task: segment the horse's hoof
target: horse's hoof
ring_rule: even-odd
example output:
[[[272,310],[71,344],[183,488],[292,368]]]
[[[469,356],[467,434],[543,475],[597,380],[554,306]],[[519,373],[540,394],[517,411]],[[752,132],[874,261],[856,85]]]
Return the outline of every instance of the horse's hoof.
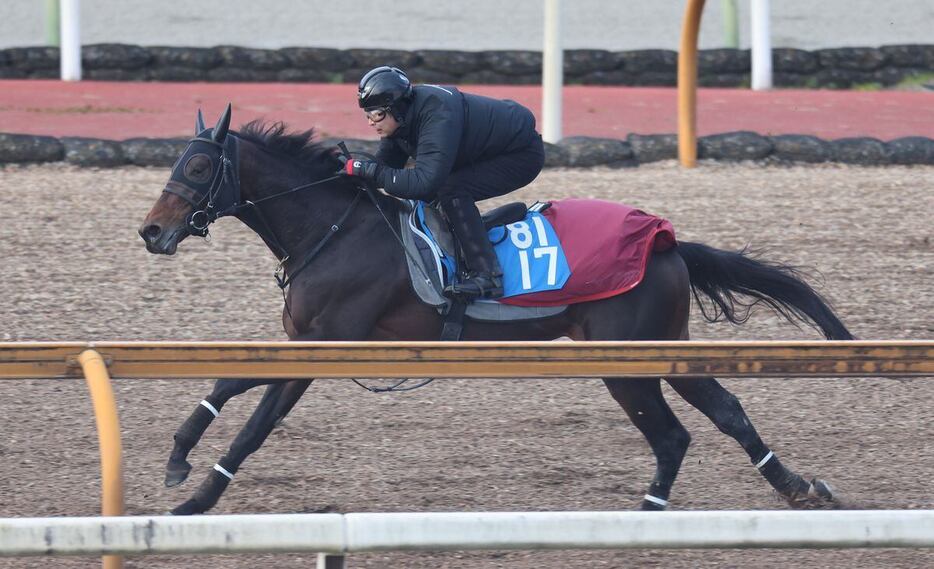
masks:
[[[834,490],[831,485],[824,480],[816,478],[814,478],[810,481],[811,487],[809,493],[815,497],[827,500],[834,500]]]
[[[836,495],[832,486],[824,480],[816,478],[812,478],[808,485],[807,492],[797,493],[793,496],[785,497],[790,506],[795,509],[841,509],[843,506]]]
[[[170,511],[171,515],[181,516],[182,515],[192,515],[204,513],[205,509],[194,499],[190,499]]]
[[[174,487],[180,484],[186,480],[192,468],[191,464],[186,461],[178,462],[170,462],[166,465],[166,472],[164,484],[168,488]]]

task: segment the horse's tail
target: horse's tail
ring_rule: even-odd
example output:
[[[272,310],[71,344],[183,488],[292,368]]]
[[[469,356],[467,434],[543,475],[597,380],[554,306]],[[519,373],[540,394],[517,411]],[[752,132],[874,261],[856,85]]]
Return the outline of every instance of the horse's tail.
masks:
[[[852,335],[834,313],[826,300],[801,278],[799,271],[787,265],[760,260],[750,256],[745,248],[737,253],[721,250],[697,243],[679,242],[677,250],[686,263],[689,273],[692,292],[706,320],[713,322],[725,319],[735,324],[740,324],[746,321],[753,306],[764,303],[794,324],[803,323],[820,330],[828,340],[853,340]],[[710,299],[714,306],[708,307],[702,303],[699,292]]]

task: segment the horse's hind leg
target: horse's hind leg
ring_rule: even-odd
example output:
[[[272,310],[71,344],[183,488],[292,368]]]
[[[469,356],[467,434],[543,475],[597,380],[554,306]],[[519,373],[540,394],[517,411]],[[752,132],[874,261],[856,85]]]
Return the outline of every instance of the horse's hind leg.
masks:
[[[172,514],[183,515],[203,513],[215,505],[244,460],[261,446],[278,422],[287,415],[308,388],[312,380],[279,381],[269,387],[252,415],[230,446],[227,454],[220,459],[191,499],[172,510]]]
[[[270,380],[263,380],[223,379],[216,382],[211,394],[203,399],[185,422],[179,427],[174,436],[174,446],[167,463],[165,481],[166,487],[173,487],[183,482],[187,477],[192,467],[187,460],[188,455],[201,438],[208,427],[219,414],[225,403],[232,398],[258,386],[270,383]]]
[[[765,444],[759,436],[736,397],[724,388],[713,378],[704,378],[680,378],[667,380],[679,395],[709,418],[721,432],[735,439],[747,453],[756,469],[792,507],[833,507],[837,504],[834,500],[831,488],[824,480],[814,479],[809,482],[783,465],[776,455]]]
[[[677,419],[664,399],[661,392],[659,379],[604,379],[605,384],[614,398],[625,411],[633,423],[643,434],[651,447],[656,459],[656,470],[654,478],[640,507],[644,510],[663,510],[667,505],[671,488],[678,473],[691,439],[690,435]]]

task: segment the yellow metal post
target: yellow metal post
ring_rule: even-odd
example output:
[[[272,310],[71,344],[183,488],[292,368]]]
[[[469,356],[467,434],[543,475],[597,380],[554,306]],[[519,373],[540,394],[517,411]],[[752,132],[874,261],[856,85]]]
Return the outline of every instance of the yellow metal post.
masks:
[[[124,514],[122,463],[122,449],[116,404],[106,364],[102,357],[97,351],[89,349],[80,354],[78,360],[84,373],[92,399],[99,439],[102,475],[102,516],[119,516]],[[123,565],[123,556],[109,555],[101,557],[103,569],[121,569]]]
[[[705,0],[688,0],[683,22],[678,62],[678,90],[679,158],[682,166],[691,168],[696,166],[697,154],[696,113],[697,79],[697,55],[699,28]]]

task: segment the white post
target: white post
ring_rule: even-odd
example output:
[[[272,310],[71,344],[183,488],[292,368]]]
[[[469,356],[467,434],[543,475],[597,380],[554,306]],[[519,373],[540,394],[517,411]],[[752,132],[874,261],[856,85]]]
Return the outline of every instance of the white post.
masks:
[[[562,138],[562,98],[563,76],[563,52],[561,41],[562,0],[545,0],[545,19],[543,61],[543,75],[542,134],[545,141],[551,143],[556,143]]]
[[[772,58],[770,34],[770,13],[769,0],[751,0],[751,23],[752,59],[751,66],[752,70],[751,85],[753,90],[767,90],[772,88]]]
[[[80,81],[82,73],[81,66],[80,12],[80,0],[61,0],[61,24],[60,45],[61,79],[65,81]]]

